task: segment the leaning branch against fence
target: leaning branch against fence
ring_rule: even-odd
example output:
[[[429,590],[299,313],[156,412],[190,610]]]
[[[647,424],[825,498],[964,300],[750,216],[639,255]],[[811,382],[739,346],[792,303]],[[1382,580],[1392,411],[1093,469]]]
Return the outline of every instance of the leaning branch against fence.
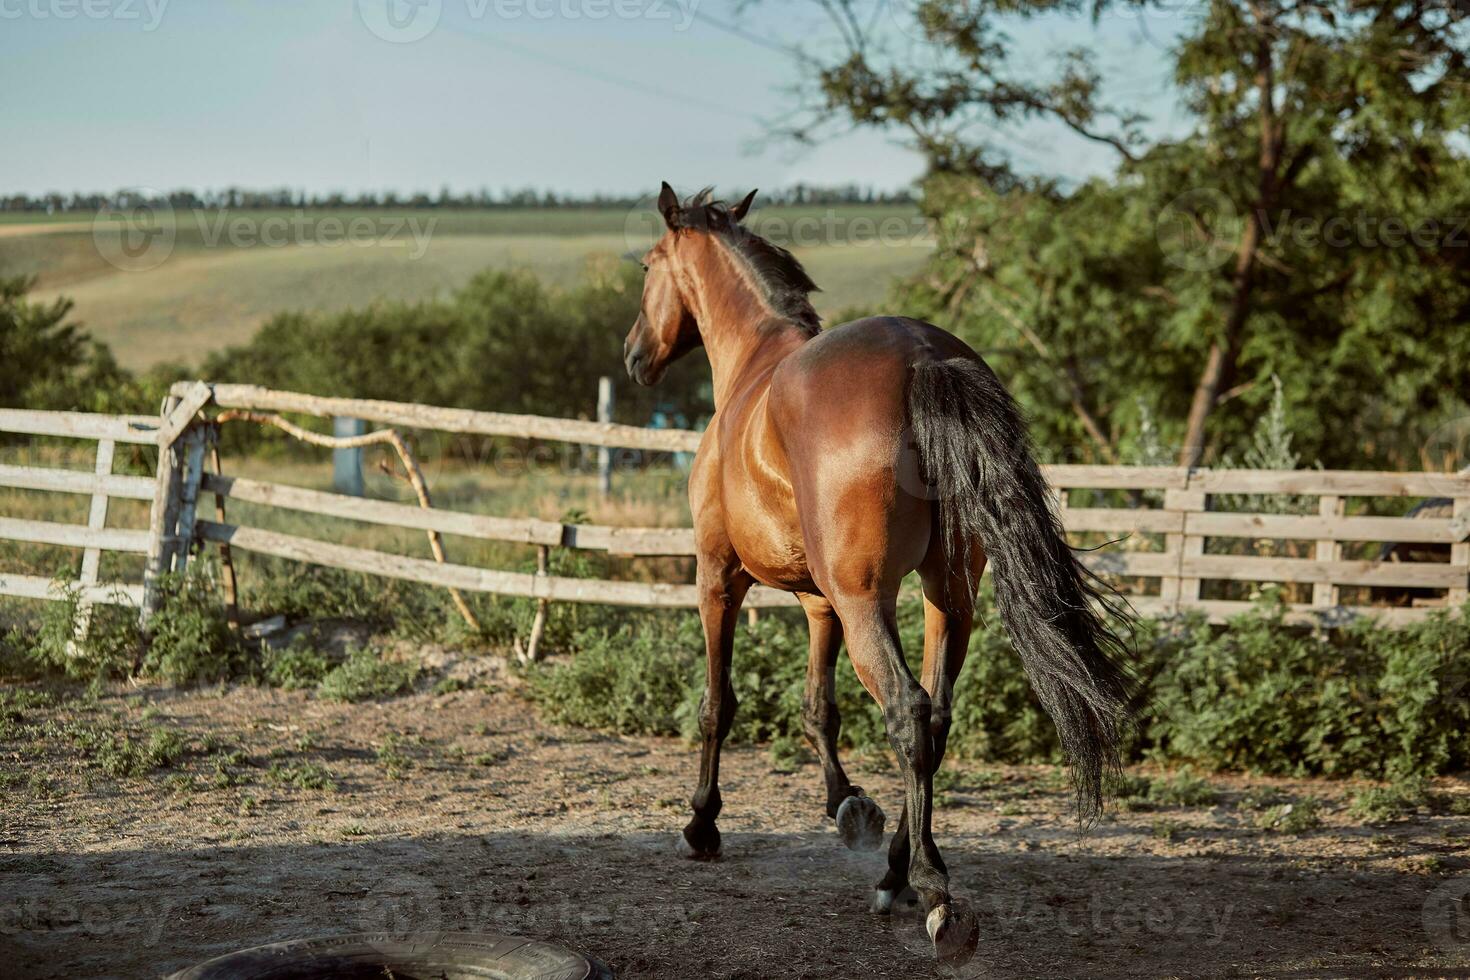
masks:
[[[245,409],[231,409],[218,414],[213,421],[217,424],[232,421],[248,421],[275,426],[299,440],[325,448],[357,448],[378,444],[390,445],[397,453],[423,510],[431,510],[433,506],[429,489],[412,450],[398,432],[392,429],[384,429],[356,436],[327,436],[296,425],[278,415]],[[478,631],[480,627],[477,618],[457,589],[449,588],[450,595],[461,616],[472,631]],[[437,529],[430,527],[425,529],[434,558],[441,563],[448,562],[441,534]]]

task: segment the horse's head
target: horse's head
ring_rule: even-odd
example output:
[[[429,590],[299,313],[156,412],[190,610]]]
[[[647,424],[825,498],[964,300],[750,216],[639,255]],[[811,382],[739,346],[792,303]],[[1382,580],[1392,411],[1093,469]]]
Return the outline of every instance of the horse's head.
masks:
[[[728,209],[707,205],[702,194],[684,206],[670,185],[663,183],[657,206],[667,226],[664,235],[641,259],[646,276],[640,312],[625,341],[624,360],[629,376],[641,385],[652,385],[659,381],[670,364],[703,342],[689,292],[693,278],[690,272],[693,259],[688,251],[696,236],[704,236],[715,230],[711,222],[737,223],[746,215],[756,191],[752,191],[738,204]]]

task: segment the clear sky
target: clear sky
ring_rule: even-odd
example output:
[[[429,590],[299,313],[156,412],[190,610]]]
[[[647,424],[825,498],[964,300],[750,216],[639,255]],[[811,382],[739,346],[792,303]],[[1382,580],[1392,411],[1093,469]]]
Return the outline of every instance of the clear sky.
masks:
[[[754,37],[830,49],[836,33],[812,0],[769,0],[741,12],[724,0],[0,0],[0,192],[247,187],[328,191],[540,188],[579,193],[645,191],[667,178],[683,191],[711,182],[725,189],[848,182],[896,189],[919,175],[922,161],[890,136],[866,131],[802,151],[761,139],[769,121],[791,111],[798,69],[780,49],[719,28],[732,22]],[[1187,13],[1113,15],[1100,22],[1046,18],[1014,32],[1028,63],[1043,67],[1059,50],[1082,45],[1096,50],[1115,93],[1168,129],[1185,123],[1167,89],[1167,47]],[[1020,164],[1075,178],[1114,167],[1112,151],[1033,122],[1002,134]],[[871,5],[876,33],[901,50],[910,46],[902,0]]]

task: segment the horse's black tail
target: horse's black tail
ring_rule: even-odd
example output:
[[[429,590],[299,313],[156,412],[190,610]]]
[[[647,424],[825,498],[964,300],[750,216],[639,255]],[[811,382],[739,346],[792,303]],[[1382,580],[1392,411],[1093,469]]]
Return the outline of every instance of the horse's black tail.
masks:
[[[1064,536],[1048,486],[1037,465],[1021,410],[986,364],[977,358],[959,357],[915,365],[907,402],[922,474],[936,497],[948,568],[971,568],[970,548],[982,547],[992,570],[998,610],[1032,686],[1054,723],[1071,765],[1081,818],[1087,823],[1101,812],[1103,774],[1119,765],[1119,744],[1129,720],[1134,682],[1123,661],[1125,645],[1093,603],[1127,620],[1112,591],[1079,563]]]

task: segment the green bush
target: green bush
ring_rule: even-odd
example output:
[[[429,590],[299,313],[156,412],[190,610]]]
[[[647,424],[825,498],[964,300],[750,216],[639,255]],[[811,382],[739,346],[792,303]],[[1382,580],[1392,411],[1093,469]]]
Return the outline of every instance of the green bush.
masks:
[[[319,695],[328,700],[350,702],[357,702],[389,697],[410,690],[419,673],[418,664],[386,660],[371,648],[359,647],[351,650],[344,662],[333,668],[323,676],[317,688]]]
[[[141,656],[142,640],[136,609],[123,605],[93,604],[86,631],[79,630],[83,609],[80,589],[59,576],[52,589],[55,600],[45,604],[37,628],[29,632],[17,627],[11,633],[13,645],[21,650],[17,659],[26,658],[34,669],[42,672],[53,671],[71,678],[96,682],[128,674],[135,669]]]
[[[697,619],[688,615],[666,616],[644,613],[636,615],[618,630],[592,630],[575,637],[576,654],[563,665],[531,667],[527,674],[527,690],[549,721],[632,734],[674,734],[679,732],[681,707],[694,683],[696,666],[702,668],[703,642]]]
[[[305,638],[297,636],[290,645],[279,648],[264,648],[262,655],[263,677],[271,686],[289,690],[316,688],[333,668],[332,663]]]
[[[1220,630],[1195,619],[1160,639],[1150,657],[1160,669],[1153,681],[1142,746],[1159,758],[1197,762],[1209,768],[1292,775],[1400,777],[1462,769],[1470,762],[1470,700],[1462,686],[1470,673],[1470,608],[1454,619],[1443,612],[1400,630],[1362,622],[1332,633],[1284,625],[1284,605],[1270,598]]]
[[[1130,758],[1269,774],[1402,778],[1461,769],[1470,764],[1470,700],[1462,687],[1470,672],[1470,609],[1456,619],[1442,613],[1407,628],[1391,629],[1363,622],[1333,633],[1285,625],[1280,598],[1268,597],[1257,609],[1220,628],[1193,617],[1169,624],[1145,621],[1138,627],[1139,672],[1149,679],[1147,704],[1130,748]],[[576,637],[570,661],[533,670],[526,692],[551,721],[622,732],[695,735],[704,672],[703,639],[696,617],[639,615],[618,630],[592,630]],[[1061,758],[1052,725],[1036,701],[987,596],[972,640],[969,660],[956,689],[950,749],[955,756],[1011,762],[1053,763]],[[766,614],[756,625],[738,628],[731,676],[739,704],[730,738],[735,742],[801,739],[800,709],[807,654],[806,628],[800,616]],[[881,718],[844,658],[837,670],[837,702],[843,718],[842,744],[861,750],[887,749]],[[1143,805],[1198,804],[1215,798],[1207,782],[1185,772],[1126,790]],[[913,602],[900,606],[900,632],[915,670],[922,643],[922,610]]]
[[[1428,787],[1422,778],[1404,780],[1381,787],[1372,787],[1354,795],[1348,810],[1350,816],[1365,823],[1376,824],[1390,823],[1406,816],[1417,808],[1430,802]]]
[[[242,667],[243,651],[227,624],[215,564],[202,558],[191,563],[185,573],[166,576],[160,580],[161,601],[148,623],[146,650],[142,663],[142,673],[178,685],[226,680]]]

